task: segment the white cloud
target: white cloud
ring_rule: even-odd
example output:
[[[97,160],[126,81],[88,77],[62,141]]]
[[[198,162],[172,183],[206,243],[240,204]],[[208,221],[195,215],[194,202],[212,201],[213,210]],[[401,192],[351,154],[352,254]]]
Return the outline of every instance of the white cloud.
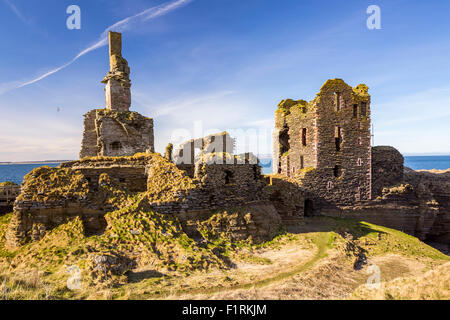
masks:
[[[128,17],[108,27],[101,35],[99,40],[75,56],[72,60],[67,63],[31,80],[20,82],[17,81],[5,83],[0,83],[0,95],[8,91],[30,85],[39,81],[69,66],[84,55],[94,50],[107,45],[108,32],[111,31],[122,32],[136,27],[144,22],[166,14],[183,6],[193,1],[194,0],[177,0],[175,1],[167,2],[160,5],[145,10],[133,16]],[[14,5],[7,0],[4,0],[13,10],[17,14],[21,14]]]
[[[81,128],[64,118],[56,116],[50,116],[45,114],[29,117],[22,117],[5,113],[0,120],[0,126],[2,129],[2,134],[0,138],[0,162],[11,161],[26,161],[56,159],[76,159],[80,148],[81,138]]]

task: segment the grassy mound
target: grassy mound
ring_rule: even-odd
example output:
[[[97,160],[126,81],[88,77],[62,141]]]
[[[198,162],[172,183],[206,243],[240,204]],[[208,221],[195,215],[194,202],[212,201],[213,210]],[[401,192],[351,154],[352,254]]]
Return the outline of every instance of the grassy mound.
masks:
[[[25,176],[22,186],[22,191],[16,200],[23,201],[37,201],[45,203],[52,202],[57,202],[63,199],[72,199],[79,200],[87,197],[89,190],[88,182],[81,173],[69,169],[55,168],[44,166],[33,170]]]
[[[409,235],[397,230],[373,224],[366,222],[349,219],[329,218],[321,218],[327,222],[327,225],[336,232],[341,235],[347,233],[351,234],[353,242],[365,250],[367,256],[375,256],[390,253],[400,254],[406,256],[420,258],[427,258],[435,260],[439,260],[450,261],[450,257],[431,247],[422,242],[417,238]]]
[[[448,263],[438,266],[433,270],[428,271],[424,275],[413,277],[402,277],[386,283],[382,283],[379,290],[371,290],[365,286],[362,286],[355,291],[352,296],[352,299],[374,299],[378,300],[382,299],[391,300],[450,300],[450,261]]]
[[[301,274],[306,275],[317,266],[322,270],[327,259],[335,262],[353,272],[355,263],[363,253],[367,259],[394,253],[427,264],[432,271],[421,276],[391,279],[383,284],[382,298],[439,298],[448,297],[448,262],[450,258],[416,239],[401,232],[360,221],[332,218],[311,219],[311,223],[298,233],[280,235],[270,241],[255,245],[247,241],[230,242],[226,237],[207,228],[202,231],[205,240],[199,241],[188,236],[184,231],[180,222],[176,217],[140,210],[138,199],[133,205],[107,214],[108,227],[104,233],[87,237],[81,220],[77,217],[49,232],[42,240],[27,244],[11,253],[4,246],[4,233],[11,214],[0,217],[0,285],[3,299],[83,299],[176,297],[188,294],[215,294],[224,290],[240,290],[250,294],[255,287],[262,291],[271,286],[276,293],[277,284],[288,281]],[[361,287],[354,292],[353,297],[367,299],[379,297]],[[69,289],[69,285],[77,273],[80,278],[80,289]],[[333,283],[341,277],[338,273],[325,274],[328,283]],[[220,214],[215,214],[203,226],[219,221]],[[314,287],[316,278],[308,280]]]

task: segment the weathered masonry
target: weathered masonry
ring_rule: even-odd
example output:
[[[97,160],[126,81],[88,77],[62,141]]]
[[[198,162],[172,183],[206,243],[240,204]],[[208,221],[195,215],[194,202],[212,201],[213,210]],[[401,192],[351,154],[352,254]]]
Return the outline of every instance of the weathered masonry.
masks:
[[[19,195],[20,191],[20,186],[14,183],[10,182],[2,182],[4,183],[0,183],[0,214],[11,212],[13,207],[13,204],[17,196]]]
[[[322,87],[316,98],[309,102],[302,100],[295,101],[290,99],[282,101],[278,106],[275,117],[274,144],[274,172],[297,180],[313,199],[307,199],[309,206],[312,202],[321,206],[350,204],[371,199],[371,144],[370,121],[370,97],[367,86],[361,84],[353,88],[340,79],[333,79],[326,82]]]
[[[84,126],[84,130],[80,158],[96,156],[130,156],[136,153],[147,152],[154,152],[154,142],[153,119],[143,116],[136,112],[129,111],[131,103],[131,95],[130,90],[131,84],[129,76],[130,70],[128,63],[122,56],[121,50],[122,48],[121,33],[109,32],[109,41],[110,69],[102,82],[106,84],[105,91],[106,109],[92,110],[85,115]]]

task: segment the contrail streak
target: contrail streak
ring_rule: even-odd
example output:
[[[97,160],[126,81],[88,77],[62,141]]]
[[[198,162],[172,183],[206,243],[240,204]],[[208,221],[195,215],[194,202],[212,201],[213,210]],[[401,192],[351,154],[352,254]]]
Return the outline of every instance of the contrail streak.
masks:
[[[177,1],[167,2],[162,4],[145,10],[133,16],[128,17],[108,27],[101,35],[99,40],[95,43],[82,51],[69,62],[46,73],[32,80],[10,87],[6,84],[0,84],[0,87],[6,87],[3,91],[0,88],[0,94],[16,89],[30,85],[39,81],[68,67],[81,57],[90,52],[108,44],[108,32],[110,31],[122,32],[126,30],[131,29],[139,24],[160,16],[164,15],[185,5],[195,0],[175,0]]]
[[[23,23],[28,24],[29,24],[29,22],[22,14],[14,4],[8,0],[3,0],[3,1],[13,12]]]

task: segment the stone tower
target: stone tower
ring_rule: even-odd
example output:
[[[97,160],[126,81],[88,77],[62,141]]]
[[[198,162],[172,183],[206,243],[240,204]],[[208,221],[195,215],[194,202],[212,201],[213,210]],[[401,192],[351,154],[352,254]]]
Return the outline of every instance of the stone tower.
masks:
[[[109,32],[109,53],[110,69],[103,81],[106,85],[105,89],[106,105],[106,109],[92,110],[85,115],[82,145],[80,153],[80,158],[99,156],[130,156],[137,153],[148,152],[154,152],[154,143],[153,120],[138,113],[130,111],[131,99],[130,69],[127,62],[122,56],[121,52],[122,46],[122,38],[120,33]]]
[[[308,102],[304,100],[284,100],[279,104],[275,117],[273,166],[274,172],[287,176],[299,182],[309,196],[309,201],[314,202],[316,208],[337,205],[348,205],[357,202],[371,199],[371,143],[370,120],[370,97],[367,86],[361,84],[353,88],[340,79],[327,80],[314,100]],[[307,211],[308,204],[304,203]]]
[[[122,37],[120,33],[113,32],[109,32],[109,55],[110,69],[102,82],[106,84],[105,90],[106,106],[107,109],[121,111],[129,111],[131,103],[131,95],[130,91],[131,83],[129,76],[130,76],[130,69],[126,60],[122,56]]]

